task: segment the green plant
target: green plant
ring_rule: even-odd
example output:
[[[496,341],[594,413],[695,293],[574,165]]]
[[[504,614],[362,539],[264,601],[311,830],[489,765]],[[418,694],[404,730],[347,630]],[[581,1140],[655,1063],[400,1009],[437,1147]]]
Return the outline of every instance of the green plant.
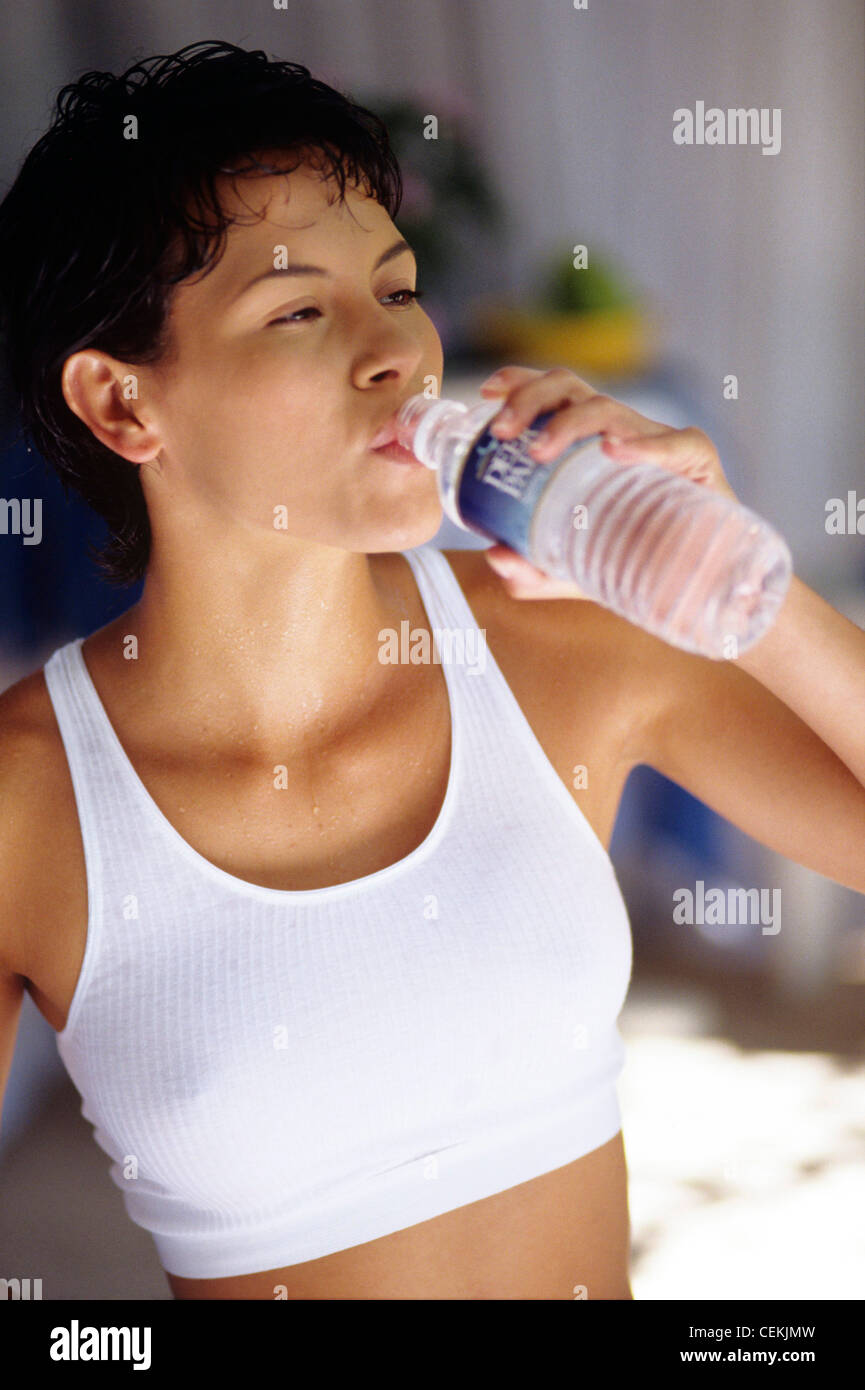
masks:
[[[558,251],[545,263],[540,275],[540,308],[557,313],[581,313],[633,305],[637,299],[634,290],[616,268],[608,261],[589,250],[586,268],[575,268],[573,246],[569,246],[566,250]]]

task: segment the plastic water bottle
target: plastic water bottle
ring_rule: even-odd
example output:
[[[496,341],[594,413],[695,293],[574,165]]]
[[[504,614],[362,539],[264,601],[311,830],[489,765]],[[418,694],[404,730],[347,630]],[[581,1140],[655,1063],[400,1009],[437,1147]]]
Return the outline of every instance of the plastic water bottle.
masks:
[[[792,578],[792,558],[786,542],[771,526],[746,507],[657,465],[615,463],[602,452],[600,434],[572,443],[553,461],[537,462],[527,450],[554,412],[539,414],[525,431],[514,439],[500,440],[486,428],[502,405],[487,401],[470,409],[459,401],[415,395],[404,402],[395,419],[398,441],[435,472],[443,511],[458,527],[509,546],[548,575],[576,583],[589,598],[676,647],[717,660],[736,658],[764,634],[776,617]]]

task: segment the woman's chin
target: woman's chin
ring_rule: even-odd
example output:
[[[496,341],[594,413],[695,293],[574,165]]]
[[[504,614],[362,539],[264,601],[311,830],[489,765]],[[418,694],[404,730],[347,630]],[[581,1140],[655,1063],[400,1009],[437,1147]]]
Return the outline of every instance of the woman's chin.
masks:
[[[443,518],[442,508],[436,499],[435,506],[406,508],[405,517],[394,517],[392,513],[381,528],[381,543],[368,549],[396,551],[415,548],[431,541],[439,531]]]

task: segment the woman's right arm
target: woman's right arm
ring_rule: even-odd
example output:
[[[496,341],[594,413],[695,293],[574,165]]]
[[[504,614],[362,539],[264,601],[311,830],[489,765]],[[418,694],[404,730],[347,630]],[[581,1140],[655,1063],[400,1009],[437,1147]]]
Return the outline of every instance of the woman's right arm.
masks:
[[[50,833],[46,791],[44,735],[39,727],[33,698],[35,679],[32,675],[15,683],[0,694],[0,1119],[13,1058],[26,982],[26,931],[33,912],[26,909],[35,892],[34,874],[50,878]]]
[[[16,812],[13,782],[15,778],[8,761],[3,755],[7,739],[0,730],[0,1124],[2,1120],[3,1100],[12,1064],[26,980],[15,967],[18,961],[17,936],[19,921],[16,901],[21,869],[14,862],[16,852],[14,823]]]

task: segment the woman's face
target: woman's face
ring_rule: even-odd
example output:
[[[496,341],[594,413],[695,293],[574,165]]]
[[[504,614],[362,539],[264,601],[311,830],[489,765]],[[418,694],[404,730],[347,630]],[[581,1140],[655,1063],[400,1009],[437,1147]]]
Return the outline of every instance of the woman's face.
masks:
[[[194,527],[196,523],[259,530],[365,553],[406,549],[432,538],[442,520],[433,471],[397,463],[369,451],[369,442],[402,402],[435,381],[434,393],[440,388],[443,365],[442,347],[434,323],[406,291],[416,288],[416,263],[408,249],[377,263],[401,238],[384,207],[347,183],[345,204],[316,170],[304,165],[290,175],[228,178],[219,187],[226,208],[243,219],[229,228],[225,253],[208,274],[191,278],[176,288],[170,315],[170,356],[158,364],[135,368],[162,446],[159,474],[144,468],[141,475],[155,536],[162,527]],[[319,266],[325,274],[291,274],[285,263]]]

